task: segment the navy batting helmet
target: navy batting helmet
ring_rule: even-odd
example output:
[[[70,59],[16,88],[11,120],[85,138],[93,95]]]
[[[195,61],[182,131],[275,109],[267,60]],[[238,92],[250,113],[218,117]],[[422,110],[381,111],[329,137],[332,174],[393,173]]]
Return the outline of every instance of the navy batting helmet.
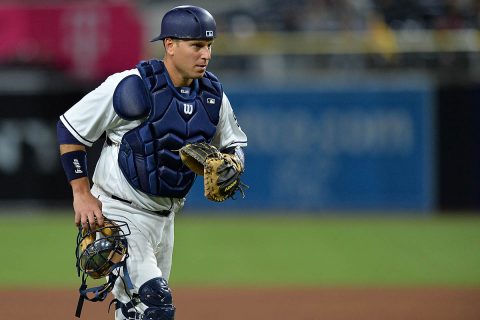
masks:
[[[172,9],[167,12],[162,19],[160,35],[150,41],[162,40],[166,38],[187,39],[203,39],[210,40],[216,38],[216,23],[212,15],[205,9],[195,6],[185,5],[187,6],[179,6]]]

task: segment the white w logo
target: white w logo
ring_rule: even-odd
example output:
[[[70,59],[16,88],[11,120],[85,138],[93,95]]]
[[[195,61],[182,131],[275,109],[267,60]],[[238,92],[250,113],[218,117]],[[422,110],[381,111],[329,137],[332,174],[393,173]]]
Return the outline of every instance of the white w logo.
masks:
[[[189,115],[192,114],[193,110],[193,104],[188,104],[184,103],[184,113]]]

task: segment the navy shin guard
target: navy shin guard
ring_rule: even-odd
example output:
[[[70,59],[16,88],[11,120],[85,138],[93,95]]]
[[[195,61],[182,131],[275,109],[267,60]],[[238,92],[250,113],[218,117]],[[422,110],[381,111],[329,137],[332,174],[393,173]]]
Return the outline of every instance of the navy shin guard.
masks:
[[[138,294],[135,294],[133,299],[129,303],[124,303],[116,299],[113,300],[110,305],[115,304],[115,308],[116,310],[120,309],[125,318],[129,320],[135,319],[150,320],[174,320],[175,308],[172,302],[172,296],[171,291],[166,280],[160,277],[149,280],[139,288]],[[147,306],[143,314],[136,310],[136,306],[141,302]]]
[[[149,307],[144,311],[144,320],[174,320],[175,308],[172,302],[172,296],[171,291],[166,280],[162,278],[153,278],[142,285],[139,289],[139,293],[140,301]]]

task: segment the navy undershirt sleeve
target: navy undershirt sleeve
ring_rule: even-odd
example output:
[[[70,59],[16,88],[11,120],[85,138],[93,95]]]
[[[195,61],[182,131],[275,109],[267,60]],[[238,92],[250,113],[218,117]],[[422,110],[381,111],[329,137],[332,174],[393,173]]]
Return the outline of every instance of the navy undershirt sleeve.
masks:
[[[59,145],[62,144],[76,144],[85,145],[75,138],[65,126],[61,120],[58,120],[57,125],[57,141]]]

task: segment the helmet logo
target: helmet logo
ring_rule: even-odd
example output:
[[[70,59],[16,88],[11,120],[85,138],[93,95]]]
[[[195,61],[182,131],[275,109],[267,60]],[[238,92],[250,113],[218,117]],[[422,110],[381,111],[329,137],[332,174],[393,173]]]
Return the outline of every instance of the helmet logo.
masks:
[[[207,30],[206,33],[206,37],[213,37],[214,36],[214,32],[209,30]]]

